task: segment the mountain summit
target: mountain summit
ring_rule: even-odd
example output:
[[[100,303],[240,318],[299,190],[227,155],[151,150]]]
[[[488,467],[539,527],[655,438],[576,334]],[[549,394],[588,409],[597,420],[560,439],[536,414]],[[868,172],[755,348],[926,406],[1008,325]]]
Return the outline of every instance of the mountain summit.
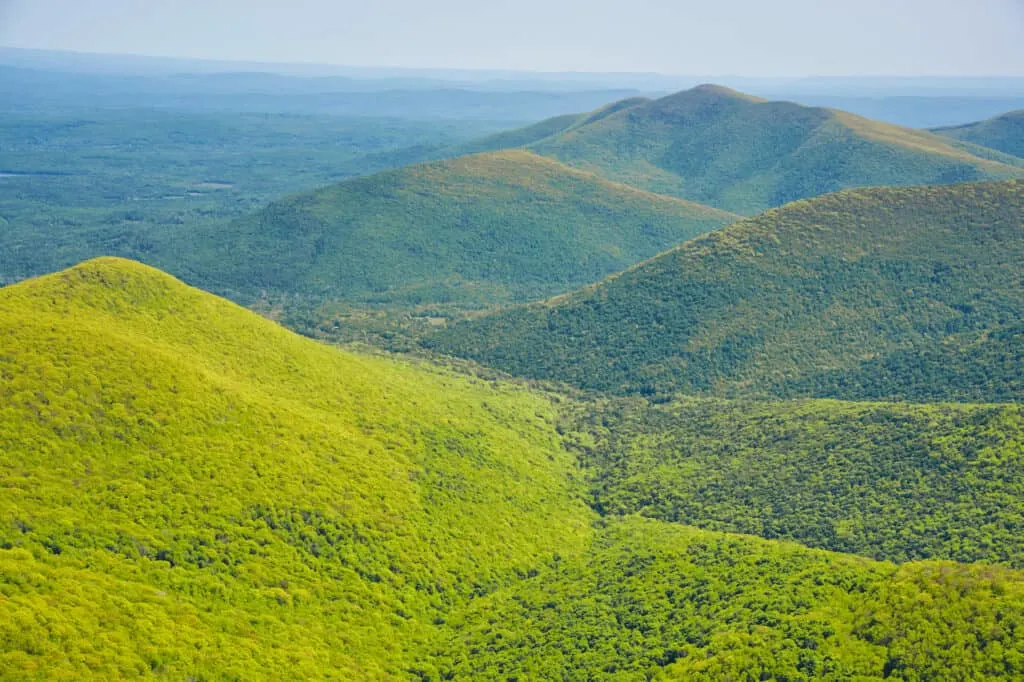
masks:
[[[937,184],[1024,176],[1024,163],[1007,154],[925,132],[874,121],[840,111],[760,99],[721,86],[708,84],[654,100],[632,99],[603,108],[601,116],[558,119],[502,138],[505,142],[515,140],[538,153],[619,182],[713,206],[740,214],[751,214],[798,199],[856,186],[879,185]]]

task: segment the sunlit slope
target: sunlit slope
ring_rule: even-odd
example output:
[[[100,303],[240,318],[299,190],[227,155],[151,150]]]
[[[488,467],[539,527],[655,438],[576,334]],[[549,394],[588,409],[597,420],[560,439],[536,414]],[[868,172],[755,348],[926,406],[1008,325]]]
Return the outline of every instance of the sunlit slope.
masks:
[[[198,280],[220,289],[246,293],[272,291],[357,302],[482,304],[550,295],[568,290],[635,263],[681,241],[731,222],[736,216],[718,210],[616,184],[524,151],[505,151],[414,166],[349,181],[274,203],[258,213],[222,229],[203,232],[186,241],[191,253],[200,254]]]
[[[806,545],[899,562],[930,559],[998,563],[1024,569],[1024,407],[1017,405],[912,404],[833,401],[735,401],[689,398],[656,405],[636,398],[603,401],[578,412],[579,449],[589,475],[594,507],[609,517],[638,513],[648,517],[723,531],[749,533],[766,538],[796,540]]]
[[[1018,635],[1024,624],[1021,574],[997,568],[943,563],[891,564],[632,517],[599,519],[585,505],[583,474],[563,446],[565,400],[396,361],[355,356],[304,340],[225,301],[197,291],[143,265],[102,258],[67,271],[0,290],[0,654],[0,677],[7,679],[324,679],[745,679],[918,679],[939,676],[1014,679],[1024,673]]]
[[[504,310],[448,328],[425,342],[437,350],[467,357],[523,376],[559,380],[594,389],[648,394],[697,393],[734,396],[821,397],[931,401],[1019,401],[1024,394],[1024,181],[943,186],[851,190],[787,205],[699,238],[586,289],[542,303]]]
[[[591,112],[580,114],[571,114],[549,118],[527,126],[497,133],[464,143],[446,148],[446,156],[459,156],[483,152],[507,150],[525,147],[539,143],[549,138],[555,137],[581,126],[591,124],[625,109],[645,104],[652,101],[644,97],[634,97],[614,102]]]
[[[454,605],[507,584],[560,554],[582,549],[590,513],[575,496],[570,456],[560,447],[551,403],[540,397],[394,361],[349,355],[300,338],[253,314],[133,262],[100,258],[67,271],[0,290],[0,678],[112,678],[154,673],[173,679],[406,678],[433,626]]]
[[[856,186],[931,184],[1024,177],[1024,166],[1014,157],[970,146],[934,134],[870,120],[840,111],[758,99],[722,87],[706,85],[659,99],[637,103],[633,100],[616,112],[530,144],[531,150],[619,182],[749,215],[795,200]]]
[[[1024,654],[1019,637],[1024,623],[1024,591],[1020,573],[997,567],[936,562],[895,565],[804,548],[798,545],[712,532],[632,517],[609,521],[584,555],[564,559],[551,569],[471,604],[469,611],[449,621],[450,645],[437,653],[448,679],[471,680],[784,680],[875,680],[1014,679],[1024,675]]]
[[[1014,111],[982,121],[958,126],[939,128],[932,131],[936,134],[994,149],[1004,153],[1024,158],[1024,110]]]

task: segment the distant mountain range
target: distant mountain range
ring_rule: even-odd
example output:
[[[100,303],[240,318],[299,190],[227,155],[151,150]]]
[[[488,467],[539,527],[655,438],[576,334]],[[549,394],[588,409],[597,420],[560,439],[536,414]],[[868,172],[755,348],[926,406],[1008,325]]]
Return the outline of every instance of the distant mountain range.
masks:
[[[718,86],[702,86],[656,100],[632,99],[600,109],[593,115],[572,120],[565,117],[512,134],[506,133],[491,141],[519,141],[535,152],[623,183],[748,215],[795,200],[854,186],[946,183],[1024,176],[1024,163],[1014,156],[929,133],[868,120],[844,112],[801,106],[793,103],[765,101]]]
[[[760,100],[711,85],[664,98],[620,100],[588,114],[563,116],[445,149],[438,154],[456,158],[388,171],[278,201],[250,217],[178,238],[184,250],[161,262],[185,264],[192,280],[247,301],[261,291],[321,300],[411,305],[455,304],[469,307],[552,296],[597,280],[689,238],[732,222],[737,215],[710,205],[746,212],[837,189],[868,184],[946,183],[981,178],[1024,176],[1024,161],[1010,155],[929,133],[890,126],[840,112]]]
[[[2,103],[8,110],[24,112],[59,111],[81,113],[157,107],[167,110],[382,116],[417,119],[491,120],[517,123],[598,107],[614,98],[640,94],[656,97],[714,81],[773,100],[792,100],[806,105],[831,107],[896,124],[920,128],[962,124],[1024,107],[1024,77],[866,77],[756,78],[630,73],[541,72],[340,66],[336,65],[215,61],[132,55],[100,54],[0,47],[0,85],[10,96]]]
[[[128,252],[310,335],[358,343],[344,350],[301,337],[260,315],[138,262],[106,256],[0,288],[0,678],[459,680],[1024,680],[1024,457],[1024,167],[1020,111],[960,127],[924,131],[706,85],[663,97],[627,89],[555,91],[558,75],[541,75],[539,92],[517,93],[497,81],[444,90],[422,73],[301,71],[324,79],[254,72],[170,74],[179,62],[0,51],[0,57],[81,68],[77,73],[0,66],[16,125],[12,174],[0,195],[6,278],[18,279],[81,255]],[[224,116],[139,115],[132,107],[223,108]],[[531,120],[555,117],[474,140],[468,130],[497,131],[486,119]],[[272,109],[325,114],[315,118],[236,113]],[[377,118],[327,125],[362,107]],[[845,82],[868,93],[892,82]]]

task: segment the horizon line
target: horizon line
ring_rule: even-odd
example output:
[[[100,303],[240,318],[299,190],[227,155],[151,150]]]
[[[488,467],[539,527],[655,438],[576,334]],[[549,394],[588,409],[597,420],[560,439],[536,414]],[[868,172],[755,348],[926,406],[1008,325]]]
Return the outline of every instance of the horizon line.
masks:
[[[56,54],[71,56],[117,58],[162,61],[198,62],[213,65],[284,67],[394,71],[419,73],[442,72],[473,74],[552,76],[573,77],[641,77],[665,79],[736,79],[759,80],[802,81],[819,79],[852,80],[860,79],[975,80],[1024,80],[1024,73],[1018,74],[884,73],[833,74],[825,73],[750,75],[736,73],[677,73],[645,70],[637,71],[589,71],[570,69],[541,70],[506,67],[475,68],[456,66],[412,66],[389,64],[370,64],[303,61],[280,61],[246,58],[224,58],[127,52],[104,52],[59,48],[30,47],[0,43],[0,50]]]

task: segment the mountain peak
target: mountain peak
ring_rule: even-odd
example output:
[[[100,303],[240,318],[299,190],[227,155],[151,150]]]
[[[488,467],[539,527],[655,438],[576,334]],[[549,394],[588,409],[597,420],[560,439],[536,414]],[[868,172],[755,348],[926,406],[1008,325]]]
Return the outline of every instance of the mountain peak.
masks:
[[[735,90],[725,86],[711,83],[697,85],[689,90],[676,93],[679,95],[696,94],[711,95],[736,99],[751,102],[765,102],[766,100]]]
[[[81,307],[129,315],[161,314],[187,306],[205,295],[159,269],[125,258],[104,256],[88,260],[63,271],[31,279],[11,286],[11,291],[20,291],[22,296],[70,307]]]

